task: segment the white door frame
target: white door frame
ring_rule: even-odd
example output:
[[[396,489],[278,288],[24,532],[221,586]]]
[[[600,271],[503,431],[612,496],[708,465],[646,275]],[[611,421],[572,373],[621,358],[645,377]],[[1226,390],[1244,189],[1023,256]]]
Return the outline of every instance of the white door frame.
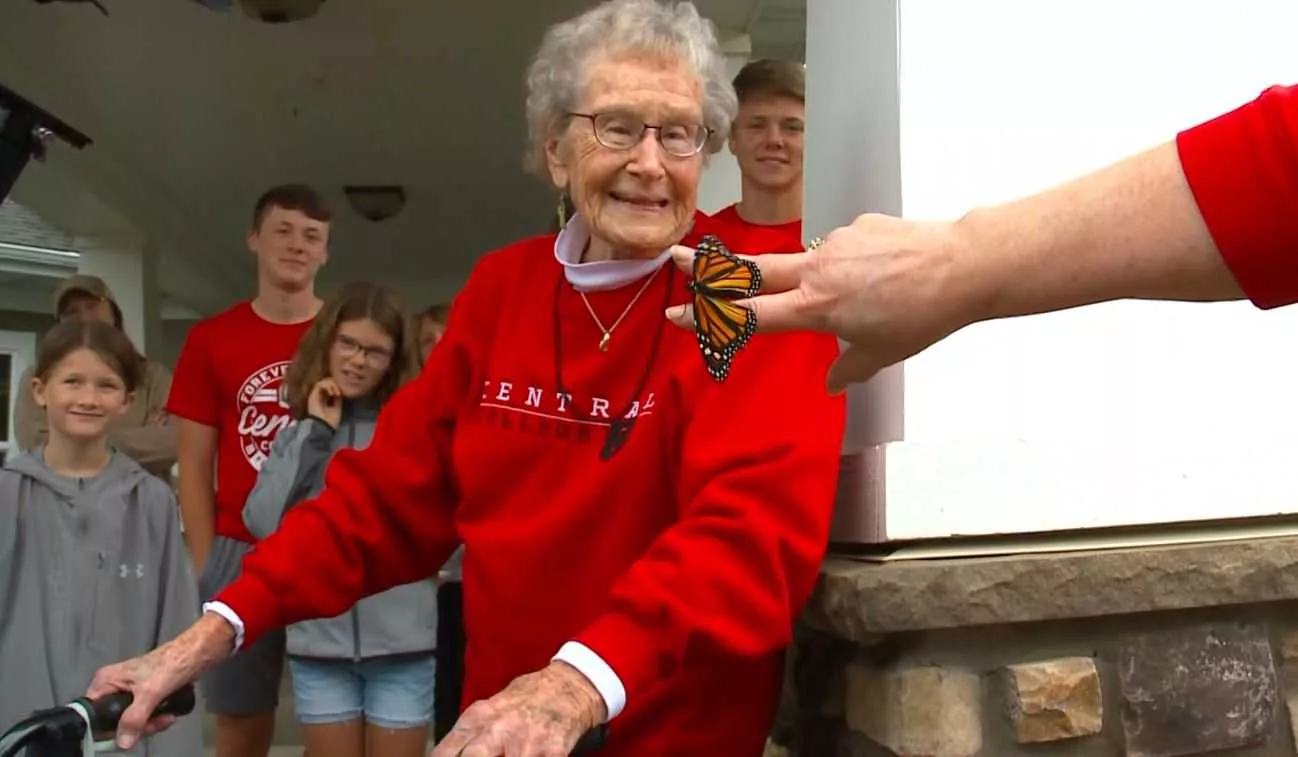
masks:
[[[27,388],[19,386],[19,379],[35,362],[37,335],[31,332],[0,331],[0,353],[12,355],[11,374],[9,378],[12,395],[9,399],[11,403],[8,414],[9,426],[4,437],[7,441],[0,441],[0,451],[7,457],[9,451],[18,449],[14,436],[14,400]]]

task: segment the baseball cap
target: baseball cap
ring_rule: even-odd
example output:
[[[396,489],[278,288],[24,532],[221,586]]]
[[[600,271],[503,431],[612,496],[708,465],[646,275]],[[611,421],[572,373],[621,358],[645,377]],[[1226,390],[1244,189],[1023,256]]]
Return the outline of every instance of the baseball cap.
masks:
[[[74,293],[87,295],[100,300],[106,301],[111,305],[119,328],[121,320],[120,308],[114,296],[104,280],[96,276],[84,274],[76,274],[63,281],[56,290],[53,299],[54,314],[56,318],[61,315],[65,299]]]

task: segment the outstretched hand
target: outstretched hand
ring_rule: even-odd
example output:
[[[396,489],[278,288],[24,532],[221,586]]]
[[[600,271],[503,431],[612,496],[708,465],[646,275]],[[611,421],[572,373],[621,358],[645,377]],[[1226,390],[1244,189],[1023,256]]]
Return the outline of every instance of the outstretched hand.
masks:
[[[762,293],[741,303],[756,313],[758,333],[797,330],[832,332],[849,344],[830,369],[827,381],[830,392],[839,393],[850,383],[867,381],[883,368],[909,358],[972,321],[973,303],[961,295],[961,282],[952,278],[950,264],[957,256],[959,247],[950,224],[913,222],[870,213],[829,234],[818,248],[806,252],[739,256],[755,262],[762,272]],[[691,305],[669,308],[667,318],[682,328],[694,327]],[[692,270],[693,248],[673,247],[673,259],[687,274]]]

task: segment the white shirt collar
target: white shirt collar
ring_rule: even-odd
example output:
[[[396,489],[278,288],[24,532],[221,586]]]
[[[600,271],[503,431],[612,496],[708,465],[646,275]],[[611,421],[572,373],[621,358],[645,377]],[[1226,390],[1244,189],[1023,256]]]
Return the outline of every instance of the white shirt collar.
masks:
[[[556,260],[563,266],[565,277],[574,288],[583,291],[594,291],[616,289],[653,273],[670,258],[670,248],[652,259],[608,260],[583,263],[580,261],[591,235],[589,227],[579,215],[573,215],[557,237],[554,246]]]

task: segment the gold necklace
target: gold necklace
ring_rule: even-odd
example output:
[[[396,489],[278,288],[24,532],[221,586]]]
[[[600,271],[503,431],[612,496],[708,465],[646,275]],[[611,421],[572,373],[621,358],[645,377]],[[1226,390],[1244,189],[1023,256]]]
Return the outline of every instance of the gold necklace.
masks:
[[[593,320],[602,333],[598,347],[601,352],[607,352],[613,332],[628,314],[656,277],[661,269],[661,265],[654,273],[647,277],[640,289],[619,316],[610,327],[606,328],[590,303],[585,292],[578,290],[581,298]]]

